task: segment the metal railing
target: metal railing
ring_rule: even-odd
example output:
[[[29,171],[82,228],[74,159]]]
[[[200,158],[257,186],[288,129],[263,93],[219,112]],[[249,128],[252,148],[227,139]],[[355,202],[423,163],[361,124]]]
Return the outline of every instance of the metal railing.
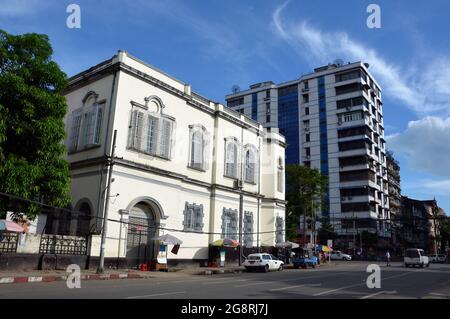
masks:
[[[0,233],[0,253],[16,253],[18,244],[19,236],[17,233]]]
[[[40,242],[39,253],[52,254],[78,255],[87,255],[88,248],[88,242],[86,238],[70,236],[56,235],[52,235],[42,234]]]

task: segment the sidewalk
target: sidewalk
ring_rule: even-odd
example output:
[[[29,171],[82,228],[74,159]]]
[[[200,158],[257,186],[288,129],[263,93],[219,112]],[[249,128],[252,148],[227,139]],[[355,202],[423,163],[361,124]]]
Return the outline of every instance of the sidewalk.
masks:
[[[184,275],[208,275],[230,273],[238,273],[244,271],[243,267],[209,268],[205,267],[200,267],[196,268],[191,268],[179,269],[175,268],[171,269],[167,272],[155,271],[143,271],[126,269],[120,270],[105,270],[105,274],[97,274],[95,270],[81,270],[81,280],[107,280],[130,279],[142,279],[170,277]],[[33,270],[31,271],[0,271],[0,284],[25,283],[47,282],[62,281],[66,281],[70,273],[61,270],[57,271],[47,271]]]

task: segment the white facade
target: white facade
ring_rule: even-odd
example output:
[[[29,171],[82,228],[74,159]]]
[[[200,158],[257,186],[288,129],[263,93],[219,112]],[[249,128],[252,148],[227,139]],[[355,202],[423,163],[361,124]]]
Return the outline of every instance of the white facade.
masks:
[[[390,219],[388,196],[383,114],[381,89],[369,72],[369,66],[361,62],[346,64],[333,64],[315,69],[314,73],[304,75],[296,80],[280,84],[269,82],[252,85],[249,90],[234,93],[226,96],[229,107],[259,121],[266,127],[277,127],[285,135],[288,146],[286,153],[286,162],[302,164],[318,169],[329,178],[329,207],[323,210],[323,214],[328,214],[338,234],[351,236],[356,231],[353,227],[353,219],[358,219],[356,232],[366,231],[377,232],[380,237],[390,237],[388,222],[380,221]]]
[[[66,120],[67,132],[68,159],[71,164],[73,206],[75,210],[88,210],[95,218],[89,224],[90,229],[99,232],[105,204],[108,171],[106,161],[112,150],[113,132],[118,131],[109,202],[109,217],[106,250],[106,257],[135,259],[139,253],[140,261],[154,257],[156,248],[150,238],[170,233],[183,241],[177,256],[169,252],[168,259],[191,260],[206,260],[208,256],[208,245],[220,237],[232,237],[238,239],[240,194],[243,195],[242,220],[242,240],[246,246],[274,246],[277,237],[283,241],[285,212],[284,190],[277,189],[277,173],[284,164],[285,139],[279,133],[265,131],[260,124],[219,104],[206,99],[192,92],[190,86],[131,56],[120,50],[113,58],[73,77],[65,94],[69,109]],[[91,250],[91,255],[98,255],[99,247],[94,245]],[[147,250],[142,258],[144,245]]]

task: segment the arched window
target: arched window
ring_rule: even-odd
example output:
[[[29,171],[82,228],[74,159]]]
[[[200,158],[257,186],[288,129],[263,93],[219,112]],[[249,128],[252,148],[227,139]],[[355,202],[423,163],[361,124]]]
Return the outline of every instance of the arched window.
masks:
[[[146,103],[151,103],[158,106],[156,112],[154,112],[150,109],[136,104],[134,108],[131,112],[128,141],[128,148],[147,154],[154,156],[161,157],[165,159],[170,159],[171,157],[174,145],[175,125],[175,119],[162,113],[163,106],[158,98],[154,97],[151,99],[146,99]]]
[[[278,159],[277,174],[277,191],[281,193],[284,192],[284,173],[283,160],[281,157]]]
[[[225,176],[233,178],[238,178],[238,145],[237,141],[233,138],[232,139],[228,139],[226,142],[225,167]]]
[[[244,170],[245,174],[244,178],[245,182],[250,183],[256,184],[258,179],[258,153],[255,147],[251,145],[247,145],[245,149],[245,156],[244,160],[245,168],[244,166],[245,172]]]
[[[207,170],[207,163],[206,159],[208,139],[208,135],[206,130],[203,126],[199,125],[191,125],[190,128],[190,148],[189,167],[200,170]]]

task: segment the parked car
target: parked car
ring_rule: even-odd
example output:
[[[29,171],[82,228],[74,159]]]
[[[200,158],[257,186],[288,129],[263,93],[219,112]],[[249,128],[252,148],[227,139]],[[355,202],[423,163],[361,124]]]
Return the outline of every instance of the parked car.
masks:
[[[304,270],[305,269],[309,266],[313,268],[315,268],[317,264],[318,266],[319,260],[313,253],[312,250],[305,249],[301,249],[299,250],[298,250],[293,259],[293,266],[296,270],[297,269],[301,266]]]
[[[266,272],[273,270],[277,270],[279,271],[283,270],[284,262],[280,260],[274,256],[270,254],[264,253],[257,253],[248,255],[247,259],[243,262],[243,266],[248,270],[262,270]]]
[[[430,263],[445,263],[446,259],[446,255],[444,254],[434,254],[429,256],[428,255]]]
[[[416,265],[422,267],[426,266],[429,267],[430,265],[430,260],[429,258],[422,249],[412,248],[413,249],[408,249],[405,251],[404,260],[405,267],[415,267]]]
[[[348,261],[352,260],[352,259],[351,255],[346,254],[341,252],[342,251],[332,251],[330,255],[330,259],[333,260],[343,260]]]

